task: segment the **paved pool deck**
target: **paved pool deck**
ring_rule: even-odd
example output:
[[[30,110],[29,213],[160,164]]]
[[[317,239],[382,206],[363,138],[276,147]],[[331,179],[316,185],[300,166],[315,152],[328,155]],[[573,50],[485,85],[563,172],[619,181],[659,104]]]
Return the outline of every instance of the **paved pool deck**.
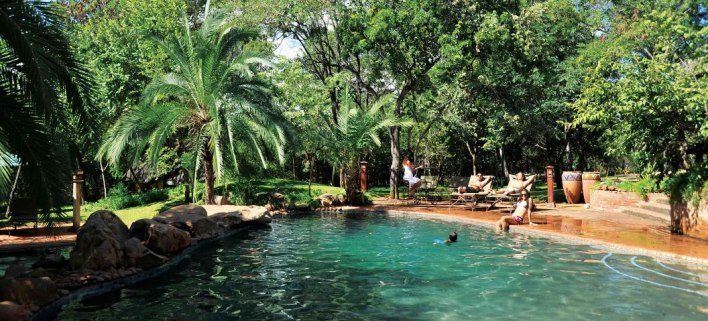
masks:
[[[587,209],[580,205],[557,204],[555,208],[543,203],[538,205],[532,214],[532,226],[525,221],[523,225],[511,226],[510,232],[520,232],[580,243],[600,246],[609,250],[665,257],[708,265],[708,240],[687,236],[671,234],[667,225],[661,222],[625,214],[612,210]],[[375,205],[365,209],[372,211],[382,211],[392,213],[411,213],[421,217],[443,218],[447,217],[491,227],[503,215],[508,215],[508,208],[499,208],[486,212],[486,205],[482,204],[474,210],[467,206],[453,206],[443,203],[432,205],[427,204],[415,205],[410,201],[377,201]]]

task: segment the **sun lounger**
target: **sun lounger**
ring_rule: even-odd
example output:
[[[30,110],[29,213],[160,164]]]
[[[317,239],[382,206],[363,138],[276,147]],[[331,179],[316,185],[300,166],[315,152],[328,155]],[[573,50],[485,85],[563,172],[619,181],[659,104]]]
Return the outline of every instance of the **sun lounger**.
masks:
[[[440,198],[435,194],[438,184],[439,176],[435,175],[420,175],[421,181],[421,185],[418,190],[414,198],[415,200],[414,204],[418,205],[424,200],[430,201],[432,206]]]
[[[485,199],[485,197],[493,191],[492,186],[493,182],[493,176],[485,176],[485,178],[490,178],[492,179],[480,192],[470,193],[461,193],[456,189],[461,186],[467,186],[469,182],[469,177],[456,176],[451,179],[451,186],[453,189],[453,191],[450,195],[451,207],[457,204],[463,203],[464,204],[470,206],[473,211],[477,205],[478,201]]]
[[[10,211],[10,215],[9,224],[13,226],[13,230],[16,230],[18,226],[23,226],[29,223],[34,223],[34,227],[36,230],[38,223],[38,212],[36,207],[32,200],[26,199],[14,199],[11,204]],[[8,236],[10,233],[8,231]]]
[[[491,210],[495,205],[500,203],[505,204],[509,204],[513,205],[519,197],[519,193],[507,194],[499,194],[491,193],[486,196],[486,200],[491,204],[487,207],[487,211]],[[532,181],[525,189],[530,193],[533,186],[535,182],[536,175],[531,175],[526,178],[534,178]],[[506,187],[511,187],[514,181],[516,181],[516,177],[513,175],[509,175],[509,183]]]

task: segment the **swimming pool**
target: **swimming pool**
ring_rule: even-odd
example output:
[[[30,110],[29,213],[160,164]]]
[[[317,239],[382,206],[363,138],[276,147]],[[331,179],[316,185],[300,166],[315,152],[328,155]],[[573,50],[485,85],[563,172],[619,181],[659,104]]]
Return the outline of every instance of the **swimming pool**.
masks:
[[[705,320],[708,316],[708,267],[682,265],[641,256],[619,255],[585,246],[565,244],[546,239],[513,233],[497,234],[486,228],[462,223],[373,214],[358,214],[277,220],[268,229],[255,230],[207,245],[187,263],[160,277],[101,297],[67,305],[59,316],[60,320],[138,320],[159,319],[182,320],[224,320],[233,319],[256,320],[510,320]],[[459,242],[451,245],[434,245],[434,239],[443,239],[452,230],[459,232]]]

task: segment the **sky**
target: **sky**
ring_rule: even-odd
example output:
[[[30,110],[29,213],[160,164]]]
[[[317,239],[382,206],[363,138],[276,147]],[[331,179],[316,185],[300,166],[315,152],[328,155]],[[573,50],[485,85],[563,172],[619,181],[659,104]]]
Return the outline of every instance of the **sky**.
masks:
[[[290,37],[286,37],[281,39],[279,44],[275,51],[275,55],[283,56],[288,59],[293,59],[301,56],[302,52],[302,47],[298,41]]]

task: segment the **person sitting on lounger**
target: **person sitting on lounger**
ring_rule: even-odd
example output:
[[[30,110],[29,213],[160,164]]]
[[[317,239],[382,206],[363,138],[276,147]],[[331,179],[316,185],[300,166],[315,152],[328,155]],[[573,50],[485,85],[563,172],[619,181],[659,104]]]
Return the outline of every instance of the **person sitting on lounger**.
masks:
[[[422,184],[422,180],[414,175],[416,170],[422,168],[422,166],[416,167],[412,161],[411,161],[409,156],[405,156],[403,160],[403,167],[404,171],[403,180],[408,182],[409,186],[409,197],[413,197],[416,192]]]
[[[492,178],[491,176],[487,177],[483,176],[481,172],[471,176],[465,191],[468,193],[476,193],[482,191],[485,186],[491,182]]]
[[[535,181],[535,175],[528,179],[527,180],[525,176],[522,172],[516,173],[516,179],[511,181],[507,187],[503,189],[498,190],[497,192],[505,195],[518,193],[524,190],[531,184]]]
[[[521,225],[526,214],[529,218],[533,207],[533,203],[528,191],[522,190],[518,201],[515,205],[515,209],[512,215],[502,216],[499,221],[496,222],[497,229],[500,231],[508,231],[510,225]]]

